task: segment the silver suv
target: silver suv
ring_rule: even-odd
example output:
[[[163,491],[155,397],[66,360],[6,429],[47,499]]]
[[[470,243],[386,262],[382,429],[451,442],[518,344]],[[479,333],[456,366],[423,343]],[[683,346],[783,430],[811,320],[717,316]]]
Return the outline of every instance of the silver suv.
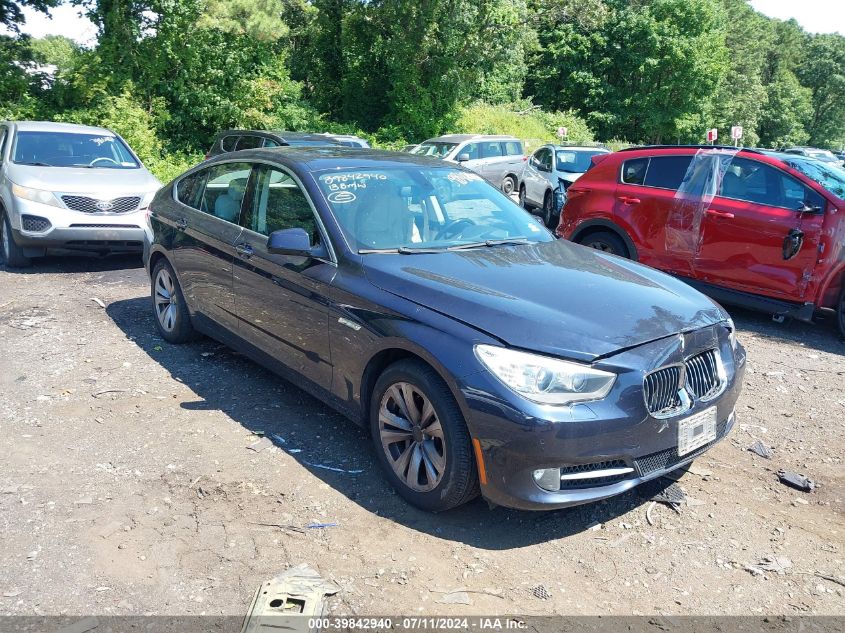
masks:
[[[522,142],[518,139],[510,136],[452,134],[429,139],[410,151],[414,154],[437,157],[447,161],[459,163],[474,171],[509,195],[515,191],[525,158]]]
[[[108,129],[61,123],[20,121],[16,122],[0,122],[0,257],[7,266],[22,267],[31,264],[30,258],[45,255],[48,249],[100,252],[142,252],[148,205],[161,184],[142,164],[123,139]]]
[[[519,179],[519,198],[521,206],[530,211],[538,210],[546,226],[553,229],[557,225],[559,212],[565,200],[568,187],[591,167],[592,156],[611,152],[607,148],[595,146],[581,146],[546,144],[537,149],[525,163]]]

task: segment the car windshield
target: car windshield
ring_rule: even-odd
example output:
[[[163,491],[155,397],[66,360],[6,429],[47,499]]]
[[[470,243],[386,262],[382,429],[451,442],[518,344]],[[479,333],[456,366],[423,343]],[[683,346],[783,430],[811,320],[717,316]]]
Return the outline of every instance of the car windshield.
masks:
[[[845,199],[845,170],[827,163],[823,163],[817,160],[797,158],[790,157],[784,161],[790,166],[799,171],[819,184],[826,189],[840,198]]]
[[[421,144],[411,151],[412,154],[431,156],[442,158],[449,154],[449,152],[457,146],[457,143],[437,142],[427,142]]]
[[[572,173],[584,173],[591,167],[591,157],[605,152],[589,150],[572,150],[566,149],[564,150],[557,150],[556,155],[557,170]]]
[[[139,164],[125,144],[114,135],[106,134],[36,131],[21,131],[17,135],[12,161],[18,164],[57,167],[75,167],[121,169],[139,168]]]
[[[370,169],[327,170],[316,175],[318,184],[352,249],[362,253],[377,251],[407,253],[438,252],[451,248],[470,248],[516,243],[551,241],[553,237],[538,221],[475,173],[453,168],[425,168],[411,165]]]
[[[807,152],[807,155],[810,157],[820,161],[838,164],[840,162],[831,152],[822,150],[812,150]]]

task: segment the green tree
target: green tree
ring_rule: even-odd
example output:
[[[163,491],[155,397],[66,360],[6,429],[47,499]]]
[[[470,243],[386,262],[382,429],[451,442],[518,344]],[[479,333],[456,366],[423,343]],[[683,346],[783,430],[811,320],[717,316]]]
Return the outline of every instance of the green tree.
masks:
[[[845,37],[833,33],[811,36],[806,52],[805,58],[798,68],[797,75],[802,84],[810,89],[812,109],[806,127],[813,145],[824,147],[833,146],[845,133],[845,76]]]
[[[47,14],[50,8],[57,6],[60,0],[0,0],[0,25],[4,26],[14,33],[17,33],[21,24],[25,22],[23,12],[23,8],[30,8]]]

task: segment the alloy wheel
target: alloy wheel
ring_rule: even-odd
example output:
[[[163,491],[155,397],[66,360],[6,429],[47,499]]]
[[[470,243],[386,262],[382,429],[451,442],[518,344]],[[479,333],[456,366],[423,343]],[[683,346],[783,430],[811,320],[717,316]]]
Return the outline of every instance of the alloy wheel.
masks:
[[[433,490],[443,479],[446,464],[445,441],[442,425],[431,402],[421,390],[408,382],[397,382],[390,386],[382,397],[379,409],[379,434],[382,447],[394,472],[403,483],[414,491],[425,492]]]
[[[163,330],[167,332],[172,332],[176,326],[176,322],[178,314],[178,304],[175,289],[175,285],[169,271],[164,266],[158,272],[156,276],[154,297],[156,316]]]

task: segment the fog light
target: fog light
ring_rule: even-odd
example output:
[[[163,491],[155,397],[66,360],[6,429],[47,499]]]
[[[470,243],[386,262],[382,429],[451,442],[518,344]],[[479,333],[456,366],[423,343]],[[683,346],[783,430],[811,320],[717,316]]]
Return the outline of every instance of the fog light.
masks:
[[[552,468],[548,469],[542,469],[533,471],[533,476],[538,486],[547,491],[559,491],[561,483],[561,474],[559,468]]]

